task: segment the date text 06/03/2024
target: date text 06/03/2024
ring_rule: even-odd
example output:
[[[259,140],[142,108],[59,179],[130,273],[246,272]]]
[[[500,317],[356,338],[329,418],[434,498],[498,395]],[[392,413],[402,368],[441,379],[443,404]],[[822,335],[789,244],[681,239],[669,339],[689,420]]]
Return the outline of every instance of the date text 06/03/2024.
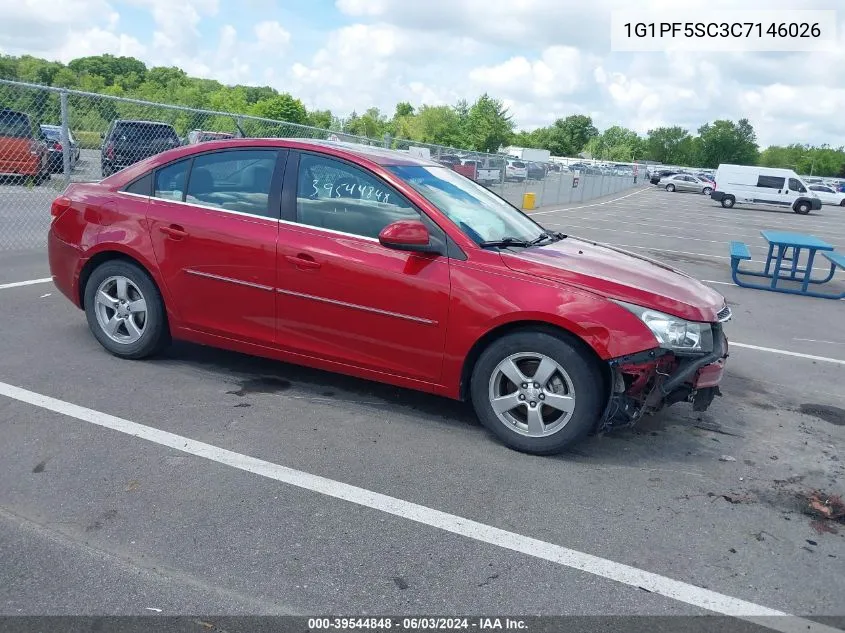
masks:
[[[316,617],[308,619],[308,629],[312,631],[327,630],[417,630],[450,631],[475,630],[514,630],[527,631],[528,627],[523,619],[494,617],[405,617],[401,618],[379,617]]]

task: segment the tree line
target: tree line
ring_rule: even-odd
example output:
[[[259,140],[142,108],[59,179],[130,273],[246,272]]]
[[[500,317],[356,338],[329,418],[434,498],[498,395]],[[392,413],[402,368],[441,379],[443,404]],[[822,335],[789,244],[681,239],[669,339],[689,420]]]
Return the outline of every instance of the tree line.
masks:
[[[100,55],[75,59],[66,64],[28,56],[0,56],[0,78],[161,103],[258,117],[378,139],[387,136],[493,154],[506,145],[547,149],[555,156],[580,156],[619,162],[646,160],[672,165],[712,168],[721,163],[759,164],[766,166],[791,168],[802,174],[845,177],[845,148],[807,145],[771,146],[761,151],[753,128],[747,119],[713,121],[700,126],[694,134],[680,126],[658,127],[643,135],[618,125],[599,131],[589,116],[574,114],[557,119],[552,125],[528,131],[518,130],[515,119],[501,101],[485,93],[472,103],[463,100],[453,105],[423,105],[416,107],[406,101],[397,104],[393,113],[384,113],[375,107],[342,115],[326,110],[308,110],[300,99],[267,86],[225,85],[215,80],[196,78],[175,67],[148,67],[141,61],[131,57]],[[94,107],[78,99],[73,110],[74,128],[99,132],[118,116],[142,116],[141,107],[110,102]],[[182,113],[174,121],[180,128],[207,127],[221,131],[232,125],[231,117],[202,119]],[[31,105],[16,103],[10,90],[1,90],[0,108]],[[56,102],[40,106],[56,111]]]

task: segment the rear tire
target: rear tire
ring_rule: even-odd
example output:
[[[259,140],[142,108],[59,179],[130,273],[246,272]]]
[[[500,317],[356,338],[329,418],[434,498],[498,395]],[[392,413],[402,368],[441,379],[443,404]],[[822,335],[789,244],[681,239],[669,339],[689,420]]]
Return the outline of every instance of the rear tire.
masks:
[[[670,192],[674,192],[675,190],[675,186],[671,184],[668,184],[666,187],[666,191]]]
[[[557,453],[581,440],[598,425],[605,399],[605,386],[599,369],[593,359],[575,342],[541,331],[523,331],[504,336],[490,344],[480,356],[473,370],[470,387],[471,399],[477,415],[484,426],[506,445],[518,451],[541,455]]]
[[[802,201],[796,203],[793,208],[794,212],[798,214],[805,215],[810,213],[811,207],[810,203]]]
[[[88,323],[93,335],[107,351],[120,358],[141,359],[157,353],[169,343],[169,332],[163,300],[155,284],[147,273],[136,264],[122,260],[110,260],[97,267],[91,274],[86,283],[84,295],[84,307]],[[110,323],[117,326],[109,328]]]
[[[731,208],[734,206],[735,202],[735,198],[732,196],[727,196],[721,200],[721,206],[724,208]]]

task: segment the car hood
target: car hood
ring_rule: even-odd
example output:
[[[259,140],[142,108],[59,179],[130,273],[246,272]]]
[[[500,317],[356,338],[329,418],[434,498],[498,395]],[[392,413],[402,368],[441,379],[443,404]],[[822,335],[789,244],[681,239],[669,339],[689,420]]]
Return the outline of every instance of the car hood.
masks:
[[[654,309],[692,321],[714,322],[718,320],[717,313],[726,305],[722,295],[689,275],[658,262],[620,249],[576,238],[570,237],[545,246],[502,252],[502,258],[506,266],[515,271],[578,287],[596,294]]]

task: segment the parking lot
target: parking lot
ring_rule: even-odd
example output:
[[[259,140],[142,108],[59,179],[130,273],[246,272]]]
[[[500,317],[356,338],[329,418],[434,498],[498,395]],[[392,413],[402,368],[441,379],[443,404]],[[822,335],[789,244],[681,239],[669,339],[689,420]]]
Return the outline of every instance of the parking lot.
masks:
[[[730,280],[728,241],[748,242],[758,266],[766,251],[760,228],[807,232],[845,248],[845,210],[829,207],[808,215],[749,208],[723,209],[706,197],[642,187],[534,215],[548,228],[618,246],[668,264],[708,282],[726,296],[735,317],[725,328],[732,345],[721,396],[705,414],[679,403],[629,429],[591,438],[567,454],[542,459],[506,449],[481,428],[467,405],[405,390],[187,344],[176,344],[158,360],[131,362],[110,357],[88,332],[85,317],[52,287],[44,253],[0,253],[0,426],[4,440],[0,445],[0,607],[6,614],[457,614],[694,615],[708,613],[766,615],[784,612],[815,619],[836,615],[845,624],[845,526],[806,515],[812,493],[845,494],[845,390],[845,338],[841,302],[739,289]]]

